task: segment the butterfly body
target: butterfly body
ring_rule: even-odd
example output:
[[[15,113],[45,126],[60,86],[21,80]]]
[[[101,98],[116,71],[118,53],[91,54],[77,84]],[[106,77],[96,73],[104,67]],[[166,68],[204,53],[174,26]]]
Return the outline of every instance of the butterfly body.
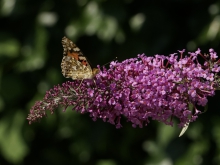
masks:
[[[61,64],[61,68],[63,76],[67,78],[71,78],[74,80],[92,79],[99,71],[97,68],[92,69],[86,58],[81,51],[71,40],[66,37],[63,37],[62,39],[63,51],[63,58]]]

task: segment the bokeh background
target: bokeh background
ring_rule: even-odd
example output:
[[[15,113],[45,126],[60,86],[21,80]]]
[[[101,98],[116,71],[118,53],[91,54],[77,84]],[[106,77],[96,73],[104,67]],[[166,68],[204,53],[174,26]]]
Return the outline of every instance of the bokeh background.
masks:
[[[183,49],[194,51],[201,47],[202,52],[208,53],[209,48],[213,48],[220,53],[220,0],[136,0],[32,0],[0,0],[0,7],[0,165],[58,165],[63,164],[86,165],[196,165],[220,165],[220,118],[219,91],[213,98],[209,98],[209,110],[198,118],[196,122],[190,124],[189,128],[182,138],[178,138],[180,130],[176,124],[172,127],[153,121],[145,128],[132,128],[131,123],[127,123],[125,118],[122,122],[123,128],[117,129],[112,125],[99,120],[94,123],[87,113],[82,115],[71,110],[71,106],[65,113],[60,107],[54,114],[42,119],[40,123],[29,125],[26,119],[30,109],[37,100],[41,100],[44,96],[46,91],[56,85],[68,81],[61,74],[60,64],[62,57],[62,49],[61,40],[63,36],[67,36],[78,45],[94,66],[101,65],[111,61],[117,56],[119,61],[134,57],[138,54],[144,53],[150,56],[157,54],[169,55]]]

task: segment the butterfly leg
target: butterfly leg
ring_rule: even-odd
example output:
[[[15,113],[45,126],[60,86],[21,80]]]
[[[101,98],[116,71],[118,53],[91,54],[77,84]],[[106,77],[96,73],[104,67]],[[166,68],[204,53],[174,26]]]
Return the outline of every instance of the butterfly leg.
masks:
[[[76,89],[76,90],[79,89],[82,84],[82,83],[84,79],[82,79],[79,85]],[[96,82],[93,78],[93,81],[97,89],[97,87]]]
[[[79,85],[76,89],[76,90],[79,89],[84,79],[82,79]]]
[[[96,81],[93,79],[96,89],[97,88]]]

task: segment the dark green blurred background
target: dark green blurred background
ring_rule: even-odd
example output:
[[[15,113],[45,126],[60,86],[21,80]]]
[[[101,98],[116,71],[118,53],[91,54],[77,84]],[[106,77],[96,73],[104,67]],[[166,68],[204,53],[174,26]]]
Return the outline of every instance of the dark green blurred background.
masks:
[[[29,125],[26,119],[30,109],[37,100],[41,100],[44,96],[46,91],[56,85],[68,81],[61,74],[60,64],[62,57],[62,49],[61,40],[63,36],[67,36],[78,45],[94,66],[106,64],[117,56],[119,61],[134,57],[138,54],[144,53],[150,56],[156,54],[168,55],[184,48],[188,51],[194,51],[200,47],[204,53],[208,53],[209,48],[213,48],[220,54],[220,0],[165,0],[161,1],[139,0],[59,0],[0,0],[0,7],[0,165],[58,165],[63,164],[86,165],[208,165],[220,165],[220,118],[219,91],[214,98],[209,98],[209,110],[198,118],[196,122],[190,124],[189,128],[182,138],[177,138],[180,131],[177,124],[172,127],[153,121],[146,128],[132,128],[131,123],[127,123],[126,119],[122,119],[123,128],[117,130],[115,126],[100,120],[93,122],[88,114],[82,115],[71,110],[71,106],[64,114],[61,108],[54,114],[42,119],[40,123]]]

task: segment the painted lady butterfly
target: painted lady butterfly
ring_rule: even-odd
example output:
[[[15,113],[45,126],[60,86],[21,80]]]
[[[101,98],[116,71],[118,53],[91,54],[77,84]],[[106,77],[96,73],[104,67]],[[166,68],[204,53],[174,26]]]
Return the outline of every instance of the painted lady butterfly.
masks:
[[[71,78],[74,80],[92,79],[99,71],[98,68],[94,68],[92,69],[88,62],[86,58],[81,51],[71,40],[64,36],[62,39],[63,51],[63,58],[61,64],[62,73],[65,78]]]

